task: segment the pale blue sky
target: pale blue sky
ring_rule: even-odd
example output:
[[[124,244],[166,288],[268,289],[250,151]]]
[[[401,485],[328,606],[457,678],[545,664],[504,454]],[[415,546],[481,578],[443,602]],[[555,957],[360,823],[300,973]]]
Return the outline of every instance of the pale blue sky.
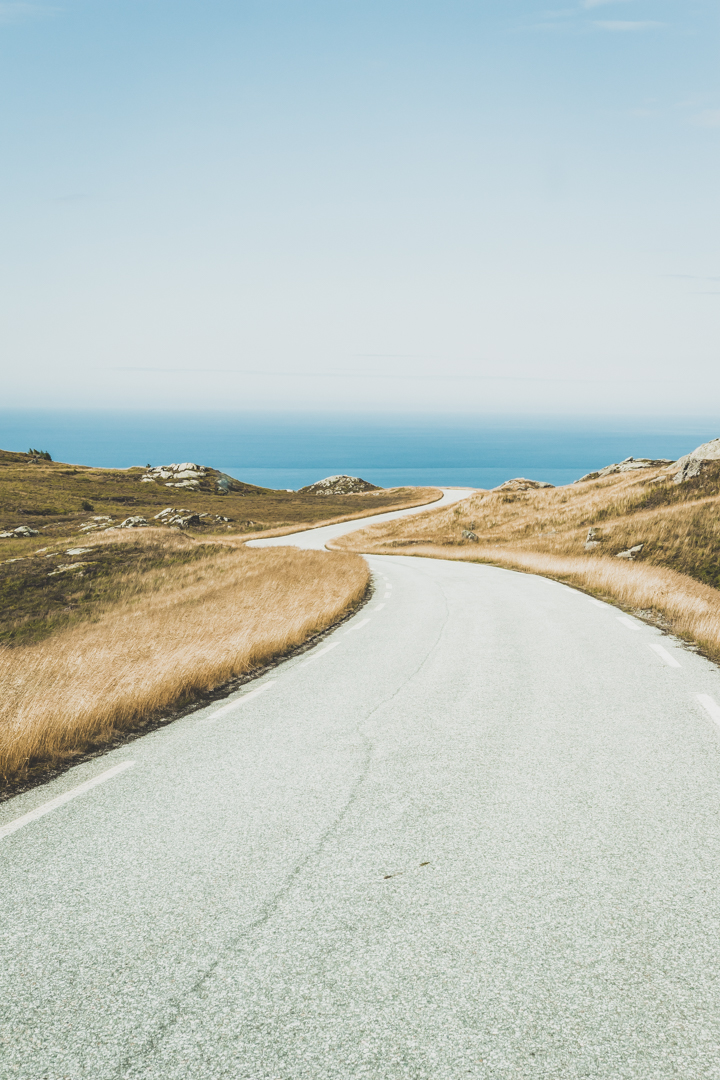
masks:
[[[241,408],[706,413],[720,393],[720,10],[711,0],[588,0],[549,7],[524,0],[229,2],[174,0],[61,0],[51,3],[0,2],[0,336],[4,404]]]

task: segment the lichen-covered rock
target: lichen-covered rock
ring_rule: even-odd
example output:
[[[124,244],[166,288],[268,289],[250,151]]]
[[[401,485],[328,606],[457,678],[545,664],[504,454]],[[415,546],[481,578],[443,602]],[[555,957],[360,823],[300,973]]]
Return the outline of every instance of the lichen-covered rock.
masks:
[[[579,483],[600,478],[607,476],[641,469],[652,468],[657,468],[674,464],[671,459],[649,459],[645,458],[639,459],[628,457],[621,462],[608,465],[597,471],[588,473],[573,483]]]
[[[471,530],[463,530],[461,535],[463,539],[469,540],[473,542],[479,542],[479,537],[475,532]]]
[[[148,526],[148,522],[143,516],[132,516],[120,523],[119,528],[135,528]]]
[[[701,474],[712,461],[720,460],[720,437],[701,445],[687,455],[680,458],[668,472],[674,474],[674,483],[678,484]]]
[[[346,475],[335,475],[323,479],[298,490],[300,494],[337,495],[357,494],[380,489],[376,486],[360,478]]]
[[[0,537],[5,538],[13,538],[30,537],[39,535],[39,532],[27,526],[20,526],[12,530],[1,532]]]
[[[555,486],[550,483],[532,480],[524,478],[513,478],[505,482],[492,490],[497,492],[512,491],[521,491],[548,488],[552,488]]]
[[[615,557],[631,560],[635,559],[636,557],[640,555],[644,547],[644,543],[640,543],[624,551],[617,553]]]

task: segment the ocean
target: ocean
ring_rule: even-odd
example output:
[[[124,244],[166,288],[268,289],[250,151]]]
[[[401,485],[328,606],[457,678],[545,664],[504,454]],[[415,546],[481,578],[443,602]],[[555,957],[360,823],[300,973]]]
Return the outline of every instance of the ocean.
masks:
[[[720,416],[689,418],[634,418],[435,415],[346,415],[242,412],[192,413],[0,409],[0,448],[7,450],[47,449],[56,461],[113,468],[186,461],[216,467],[242,480],[270,488],[296,489],[328,475],[343,473],[360,476],[380,486],[436,485],[490,488],[518,475],[559,485],[569,483],[588,472],[629,456],[676,458],[720,434]]]

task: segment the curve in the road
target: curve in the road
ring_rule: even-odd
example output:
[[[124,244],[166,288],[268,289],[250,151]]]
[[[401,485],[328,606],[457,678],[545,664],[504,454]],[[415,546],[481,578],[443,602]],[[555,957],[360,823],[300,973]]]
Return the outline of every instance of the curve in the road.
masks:
[[[720,684],[718,668],[657,630],[553,581],[493,567],[419,558],[371,556],[376,598],[312,652],[291,659],[228,702],[208,707],[0,807],[0,827],[26,819],[0,840],[0,1056],[0,1076],[33,1080],[220,1080],[461,1080],[580,1080],[713,1080],[720,1077]]]

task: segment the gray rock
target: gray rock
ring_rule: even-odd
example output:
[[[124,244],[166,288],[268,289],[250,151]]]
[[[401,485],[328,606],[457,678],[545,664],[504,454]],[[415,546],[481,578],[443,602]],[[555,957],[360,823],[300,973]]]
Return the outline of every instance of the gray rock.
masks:
[[[701,474],[712,462],[720,459],[720,439],[716,439],[702,445],[687,455],[679,459],[675,464],[675,469],[669,471],[674,473],[674,483],[678,484]]]
[[[196,526],[201,524],[200,518],[197,513],[190,513],[184,516],[178,516],[170,519],[169,524],[174,525],[180,528],[186,528],[192,526]]]
[[[148,526],[148,522],[143,516],[132,516],[120,523],[119,528],[135,528]]]
[[[300,489],[298,493],[303,494],[336,495],[357,494],[380,489],[375,485],[358,477],[354,477],[346,475],[335,475],[323,479]]]
[[[642,553],[644,546],[643,542],[624,551],[617,553],[615,557],[632,560]]]
[[[602,546],[600,540],[587,540],[584,545],[584,549],[586,552],[590,552]]]
[[[597,528],[591,527],[588,531],[586,539],[586,542],[590,542],[595,541],[599,542],[600,537],[600,533]]]
[[[681,483],[700,474],[710,461],[720,460],[720,437],[701,445],[689,454],[675,461],[673,470],[668,470],[669,473],[674,473],[674,483]]]
[[[39,535],[39,531],[26,526],[21,526],[12,530],[4,532],[0,535],[3,537],[13,537],[17,538],[22,537],[30,537]]]
[[[479,538],[476,533],[471,530],[462,530],[462,538],[475,542],[479,542]]]
[[[523,478],[515,478],[504,482],[493,490],[497,492],[510,491],[519,491],[541,489],[555,487],[552,484]]]
[[[589,473],[573,483],[579,483],[611,475],[640,469],[657,468],[674,464],[671,459],[636,459],[630,456],[621,462],[609,465],[597,471]]]

